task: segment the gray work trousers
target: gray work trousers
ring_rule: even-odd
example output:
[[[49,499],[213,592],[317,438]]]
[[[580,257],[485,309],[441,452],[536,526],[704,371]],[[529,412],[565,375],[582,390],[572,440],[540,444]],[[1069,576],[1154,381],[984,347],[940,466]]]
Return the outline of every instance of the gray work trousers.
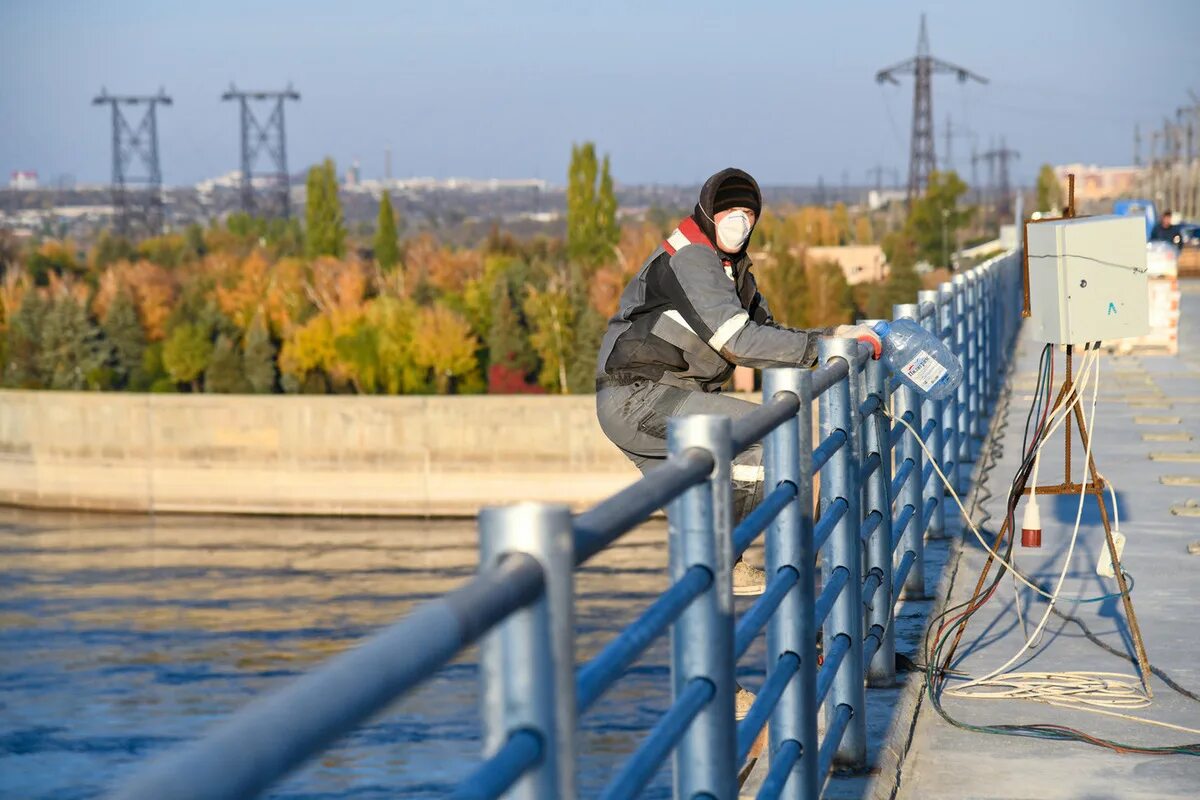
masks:
[[[721,414],[736,420],[759,407],[755,404],[722,394],[688,390],[643,379],[628,385],[604,388],[597,393],[597,414],[602,429],[608,438],[644,473],[667,460],[666,432],[668,417],[695,414]],[[763,489],[762,451],[760,444],[756,444],[734,457],[732,468],[734,525],[741,521],[762,499]]]

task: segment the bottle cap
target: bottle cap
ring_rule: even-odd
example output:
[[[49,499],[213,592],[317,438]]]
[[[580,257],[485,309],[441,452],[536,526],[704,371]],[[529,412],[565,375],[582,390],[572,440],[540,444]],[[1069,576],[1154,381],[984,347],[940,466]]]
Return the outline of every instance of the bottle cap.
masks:
[[[879,321],[873,326],[873,330],[881,337],[886,337],[890,331],[890,323],[886,321]]]

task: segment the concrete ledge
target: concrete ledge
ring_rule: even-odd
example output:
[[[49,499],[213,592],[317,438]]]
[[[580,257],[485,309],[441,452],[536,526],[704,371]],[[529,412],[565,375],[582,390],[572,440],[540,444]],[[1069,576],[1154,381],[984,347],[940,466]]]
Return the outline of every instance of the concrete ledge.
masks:
[[[594,396],[451,396],[389,397],[278,395],[256,396],[0,391],[0,503],[36,507],[99,510],[269,514],[415,515],[473,515],[484,505],[530,500],[565,503],[579,510],[636,481],[639,473],[604,436],[595,418]]]

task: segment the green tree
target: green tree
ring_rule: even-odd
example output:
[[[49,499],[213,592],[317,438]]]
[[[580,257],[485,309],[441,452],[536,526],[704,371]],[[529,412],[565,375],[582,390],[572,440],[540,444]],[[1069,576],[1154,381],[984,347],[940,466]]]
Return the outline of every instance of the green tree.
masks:
[[[787,246],[774,249],[768,262],[755,269],[763,296],[767,298],[773,317],[782,324],[794,327],[808,327],[808,315],[807,311],[809,288],[803,257],[797,255]]]
[[[905,227],[905,234],[912,242],[915,249],[915,260],[949,267],[949,255],[953,252],[957,231],[970,222],[971,210],[958,208],[958,201],[967,191],[967,186],[954,171],[942,172],[936,171],[931,173],[925,194],[913,203]]]
[[[21,304],[8,322],[6,337],[6,361],[3,375],[4,385],[9,387],[30,389],[45,388],[41,371],[41,332],[48,305],[36,291],[26,291]]]
[[[309,170],[306,186],[306,254],[311,258],[321,256],[343,257],[346,233],[342,210],[338,196],[336,169],[333,160],[328,158],[320,165],[314,166]]]
[[[254,319],[246,336],[243,357],[243,371],[250,390],[255,393],[270,393],[274,391],[277,376],[276,363],[276,349],[272,341],[265,321],[261,314]]]
[[[890,233],[884,238],[882,245],[889,266],[889,275],[886,281],[872,290],[868,297],[867,311],[868,317],[888,319],[892,317],[891,308],[895,304],[916,302],[917,293],[921,288],[921,280],[915,269],[917,258],[916,244],[907,229]]]
[[[537,357],[531,348],[517,308],[513,304],[510,289],[506,281],[494,285],[492,320],[487,335],[488,363],[488,390],[495,393],[509,393],[529,391],[528,378],[537,366]]]
[[[118,389],[133,388],[139,381],[147,342],[133,299],[127,290],[121,289],[113,300],[102,323],[102,330],[111,347],[110,362],[113,376],[112,387]]]
[[[132,260],[135,254],[134,247],[128,239],[105,230],[100,233],[93,248],[91,262],[94,270],[102,270],[109,265],[122,260]]]
[[[200,378],[209,364],[213,351],[213,347],[208,329],[204,326],[184,321],[173,328],[164,343],[162,354],[163,365],[169,377],[176,383],[189,384],[194,392],[200,391]]]
[[[574,351],[573,332],[575,321],[575,308],[567,291],[551,285],[542,291],[530,286],[523,308],[530,327],[530,343],[539,356],[542,365],[539,375],[539,383],[546,389],[564,394],[569,393],[568,364]]]
[[[619,238],[619,228],[616,221],[617,204],[610,172],[609,157],[605,157],[601,169],[598,165],[594,144],[587,142],[573,147],[568,175],[567,200],[567,242],[568,256],[572,261],[587,265],[597,264],[610,255]],[[599,187],[596,181],[599,170]]]
[[[813,261],[806,266],[805,273],[807,285],[806,324],[812,327],[827,327],[854,322],[855,310],[852,293],[841,268],[837,263],[828,261]]]
[[[205,392],[230,394],[250,392],[250,386],[244,375],[242,354],[233,338],[224,334],[219,334],[204,372],[204,388]]]
[[[1048,212],[1055,211],[1061,208],[1063,203],[1061,185],[1054,171],[1053,167],[1049,164],[1043,164],[1039,171],[1036,184],[1037,202],[1037,210],[1041,212]]]
[[[374,240],[374,248],[375,258],[380,268],[386,272],[390,272],[399,261],[400,257],[395,216],[389,194],[385,190],[381,198]]]
[[[68,295],[51,302],[42,321],[41,346],[38,356],[40,373],[47,389],[78,390],[88,388],[98,388],[104,381],[102,372],[109,357],[110,350],[99,327],[89,316],[82,304]]]

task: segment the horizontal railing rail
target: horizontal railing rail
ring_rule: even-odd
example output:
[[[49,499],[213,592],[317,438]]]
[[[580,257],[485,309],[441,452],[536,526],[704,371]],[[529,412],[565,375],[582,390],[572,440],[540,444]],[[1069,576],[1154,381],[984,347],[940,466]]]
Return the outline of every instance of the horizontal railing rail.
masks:
[[[455,798],[574,798],[577,718],[595,705],[653,643],[669,632],[672,704],[608,783],[601,798],[635,797],[672,755],[675,797],[736,798],[738,769],[766,727],[769,766],[758,797],[817,798],[832,767],[859,771],[867,766],[866,689],[896,682],[894,609],[903,598],[927,598],[923,542],[949,533],[943,486],[925,452],[934,453],[951,485],[961,489],[1015,337],[1019,283],[1016,254],[1006,254],[919,294],[916,303],[893,306],[893,318],[910,317],[950,347],[965,367],[963,380],[954,396],[934,402],[900,381],[855,340],[823,338],[815,369],[779,368],[763,372],[763,405],[739,419],[701,415],[670,420],[667,461],[622,491],[572,518],[564,506],[529,504],[487,509],[479,515],[481,563],[476,577],[299,679],[252,702],[201,738],[152,760],[116,789],[115,796],[126,798],[217,798],[254,796],[416,687],[475,641],[480,643],[484,759],[453,792]],[[574,571],[660,509],[667,510],[670,586],[587,663],[576,664],[574,641]],[[765,484],[761,503],[733,526],[732,458],[760,442]],[[737,617],[730,573],[735,560],[764,534],[767,590]],[[766,676],[744,720],[734,722],[734,669],[765,629]]]

